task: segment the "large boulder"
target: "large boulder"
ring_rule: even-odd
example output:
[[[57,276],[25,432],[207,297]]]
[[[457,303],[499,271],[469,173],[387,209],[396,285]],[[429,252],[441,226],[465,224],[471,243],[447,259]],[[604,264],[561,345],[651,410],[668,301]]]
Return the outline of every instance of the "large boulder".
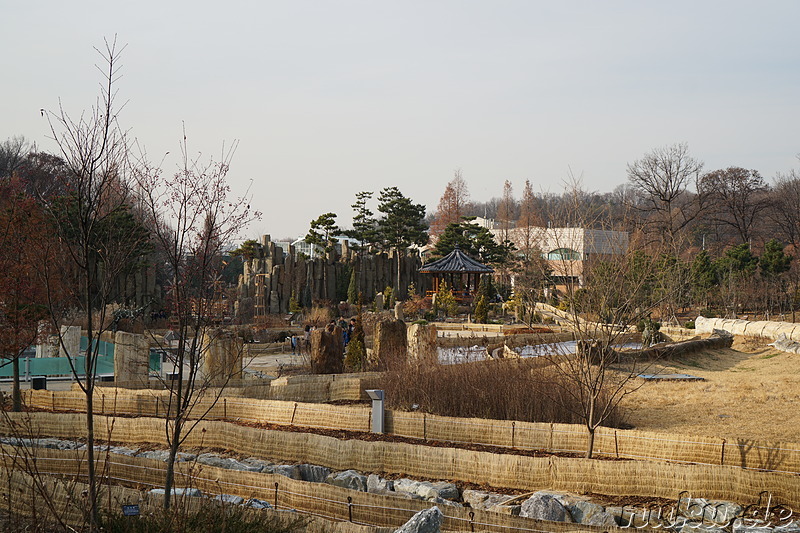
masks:
[[[431,509],[423,510],[417,513],[405,524],[396,530],[395,533],[439,533],[441,525],[443,519],[443,515],[439,508],[434,506]]]
[[[522,504],[520,516],[540,520],[563,522],[573,522],[571,515],[564,505],[559,501],[555,495],[538,491]]]

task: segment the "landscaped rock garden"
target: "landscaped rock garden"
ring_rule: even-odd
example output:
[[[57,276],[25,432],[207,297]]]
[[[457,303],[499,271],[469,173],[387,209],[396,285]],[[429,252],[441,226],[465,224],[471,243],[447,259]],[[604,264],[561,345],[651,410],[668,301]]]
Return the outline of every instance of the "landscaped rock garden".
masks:
[[[283,475],[292,479],[315,483],[326,483],[351,490],[428,501],[435,505],[430,510],[419,513],[398,531],[438,531],[438,525],[441,521],[441,506],[462,506],[539,520],[575,523],[603,527],[659,528],[682,533],[691,531],[747,533],[751,531],[767,532],[800,533],[800,526],[791,520],[791,516],[774,516],[770,524],[758,519],[758,512],[747,514],[741,505],[731,502],[722,502],[688,497],[682,498],[677,506],[673,504],[659,509],[638,509],[632,506],[604,506],[592,501],[589,497],[550,491],[540,491],[522,495],[511,495],[475,489],[460,489],[456,484],[444,481],[422,481],[406,478],[388,479],[375,474],[364,474],[355,470],[335,471],[323,466],[307,464],[276,464],[270,461],[254,457],[238,459],[215,453],[179,453],[177,460],[181,462],[193,461],[198,464],[233,470]],[[2,437],[0,443],[8,445],[66,450],[83,450],[86,445],[79,442],[52,438],[30,439]],[[109,453],[168,461],[168,450],[142,450],[121,446],[99,445],[94,448],[99,453]],[[213,497],[225,503],[263,509],[272,508],[268,502],[255,499],[244,500],[240,496],[221,494]],[[173,488],[174,495],[203,496],[200,490],[188,488]],[[163,493],[163,489],[152,489],[154,493]]]

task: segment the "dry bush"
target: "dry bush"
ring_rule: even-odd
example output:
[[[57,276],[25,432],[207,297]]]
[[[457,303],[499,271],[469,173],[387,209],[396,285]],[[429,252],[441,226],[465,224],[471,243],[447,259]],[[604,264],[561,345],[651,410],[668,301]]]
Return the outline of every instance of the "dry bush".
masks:
[[[535,359],[524,359],[496,360],[454,365],[420,365],[409,362],[394,365],[385,375],[383,385],[387,400],[392,408],[407,409],[416,403],[421,411],[446,416],[483,418],[551,423],[582,423],[579,413],[582,406],[564,391],[569,384],[554,369],[543,366]],[[619,426],[622,422],[620,411],[615,411],[606,424],[610,426]]]
[[[333,313],[329,307],[321,306],[314,306],[308,313],[305,320],[306,324],[319,328],[324,327],[334,318]]]
[[[268,314],[259,317],[253,322],[255,329],[264,328],[272,328],[289,327],[290,322],[285,315],[279,314]]]

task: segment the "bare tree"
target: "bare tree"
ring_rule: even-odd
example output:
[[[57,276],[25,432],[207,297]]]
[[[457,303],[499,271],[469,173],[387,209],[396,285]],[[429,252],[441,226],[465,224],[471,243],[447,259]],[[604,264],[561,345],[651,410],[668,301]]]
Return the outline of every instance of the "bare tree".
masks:
[[[713,224],[729,228],[734,232],[740,243],[749,242],[753,235],[759,216],[767,210],[770,204],[769,187],[759,173],[755,170],[749,170],[738,167],[730,167],[723,170],[717,170],[707,173],[700,178],[698,186],[701,193],[708,201],[708,207],[704,212],[704,216]]]
[[[545,238],[547,249],[558,251],[547,255],[554,281],[562,280],[561,304],[567,311],[555,314],[572,331],[578,345],[575,355],[556,350],[546,355],[561,376],[559,394],[554,394],[554,400],[567,397],[573,400],[563,404],[577,415],[587,429],[586,457],[592,457],[596,429],[609,422],[623,398],[641,387],[636,378],[644,367],[637,360],[620,357],[616,347],[627,339],[633,325],[648,317],[658,302],[653,290],[653,279],[657,269],[656,257],[628,248],[628,234],[607,229],[589,229],[602,225],[603,213],[586,210],[577,212],[595,218],[581,220],[574,219],[576,210],[568,208],[570,221],[575,221],[575,227],[549,229]],[[587,194],[580,190],[567,190],[565,196],[580,205]],[[573,189],[580,185],[574,182]]]
[[[793,169],[786,174],[778,174],[775,180],[775,184],[772,190],[772,199],[769,217],[781,233],[782,239],[790,243],[796,251],[800,246],[800,172]]]
[[[540,233],[543,222],[537,208],[538,202],[533,190],[530,180],[526,180],[520,204],[520,215],[516,225],[515,238],[515,243],[526,260],[531,259],[533,253],[539,254],[538,245],[539,240],[536,235]]]
[[[16,136],[6,140],[0,144],[0,177],[4,177],[11,176],[17,172],[22,166],[30,151],[30,147],[24,136]]]
[[[99,352],[99,339],[108,326],[105,309],[112,301],[113,280],[132,262],[140,256],[148,238],[145,231],[128,231],[119,225],[120,217],[127,217],[130,198],[127,182],[130,172],[128,141],[125,133],[119,126],[115,102],[120,56],[123,50],[114,40],[105,42],[105,49],[97,50],[103,60],[98,69],[103,75],[100,94],[91,111],[73,119],[60,104],[58,111],[44,112],[65,169],[59,189],[65,194],[40,198],[54,222],[67,261],[75,272],[74,299],[85,316],[88,345],[82,369],[77,367],[73,359],[69,359],[73,374],[86,398],[86,425],[89,523],[94,530],[98,525],[97,500],[98,483],[94,451],[95,432],[93,404],[96,369]],[[50,314],[55,330],[61,326],[60,303],[50,299]],[[60,277],[51,264],[42,265],[46,279]],[[59,343],[66,350],[64,339],[59,334]]]
[[[150,217],[154,235],[171,277],[169,290],[170,314],[177,340],[177,347],[163,346],[170,354],[176,375],[167,385],[170,392],[167,408],[166,438],[169,445],[169,456],[165,478],[165,508],[170,508],[174,477],[174,467],[179,448],[200,420],[204,418],[219,398],[225,385],[242,367],[232,364],[213,365],[209,358],[210,346],[217,341],[228,342],[234,360],[241,360],[241,348],[229,334],[218,327],[224,323],[227,312],[221,289],[222,252],[247,223],[260,214],[252,212],[246,198],[232,198],[227,181],[229,166],[236,145],[223,153],[220,161],[191,159],[188,154],[186,133],[180,149],[182,157],[178,170],[168,177],[159,170],[143,163],[137,175],[141,207]],[[193,412],[208,393],[212,396],[202,412]]]
[[[641,194],[641,203],[635,206],[646,215],[645,223],[655,237],[673,249],[678,245],[680,233],[697,217],[703,206],[703,195],[691,193],[690,186],[696,185],[703,163],[691,157],[687,144],[681,143],[666,147],[655,149],[628,166],[627,171],[629,183]]]
[[[513,188],[510,180],[505,180],[500,204],[498,208],[498,220],[500,227],[502,242],[510,239],[509,233],[515,219],[516,203],[513,194]]]
[[[467,211],[469,204],[469,192],[466,182],[462,176],[461,169],[454,171],[454,177],[447,185],[438,205],[431,227],[431,233],[438,236],[451,223],[457,223],[461,221],[461,217],[467,215]]]
[[[583,266],[584,286],[580,289],[567,288],[565,299],[568,323],[577,341],[576,354],[553,353],[547,356],[562,376],[560,392],[576,401],[567,403],[580,406],[576,414],[582,421],[587,430],[586,458],[592,458],[596,429],[608,423],[622,400],[641,386],[637,378],[651,363],[640,361],[634,357],[628,358],[618,351],[633,330],[633,325],[648,317],[657,302],[651,290],[651,280],[655,270],[655,260],[642,252],[628,252],[618,256],[610,256]]]

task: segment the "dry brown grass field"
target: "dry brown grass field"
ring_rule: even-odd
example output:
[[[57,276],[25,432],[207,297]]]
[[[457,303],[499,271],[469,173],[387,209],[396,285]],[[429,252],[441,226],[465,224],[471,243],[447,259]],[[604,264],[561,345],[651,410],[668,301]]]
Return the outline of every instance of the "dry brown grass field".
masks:
[[[800,442],[800,355],[784,353],[766,345],[767,340],[736,337],[731,349],[712,350],[689,355],[675,361],[662,361],[649,369],[648,373],[685,373],[704,378],[705,381],[686,382],[666,381],[647,383],[624,400],[625,419],[637,429],[688,435],[704,435],[725,438],[750,438],[773,441]]]

